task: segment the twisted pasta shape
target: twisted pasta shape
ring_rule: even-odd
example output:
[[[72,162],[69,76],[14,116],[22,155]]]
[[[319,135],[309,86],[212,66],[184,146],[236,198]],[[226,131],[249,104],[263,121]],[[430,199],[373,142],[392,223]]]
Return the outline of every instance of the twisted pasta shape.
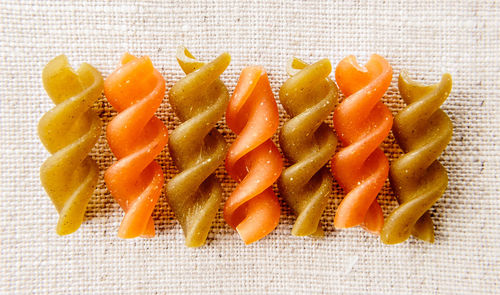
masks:
[[[444,167],[436,160],[446,147],[451,139],[453,126],[451,120],[440,108],[450,93],[452,86],[452,79],[450,74],[444,74],[439,84],[425,86],[410,79],[407,72],[403,71],[399,77],[399,90],[403,99],[409,105],[395,117],[393,132],[398,142],[405,153],[391,165],[390,174],[391,183],[400,204],[389,216],[381,232],[381,241],[387,244],[393,244],[405,241],[411,234],[419,239],[430,242],[434,242],[434,230],[433,223],[427,210],[440,198],[446,189],[448,181],[447,173]]]
[[[98,179],[98,166],[88,155],[88,154],[96,143],[101,132],[101,122],[96,114],[90,108],[102,93],[103,81],[101,74],[90,65],[83,63],[76,73],[69,64],[66,56],[62,55],[50,61],[43,70],[42,76],[44,88],[56,106],[45,114],[39,121],[38,130],[39,136],[42,142],[51,155],[42,165],[40,171],[41,182],[56,208],[59,214],[59,218],[56,231],[60,236],[72,233],[78,229],[82,223],[87,205],[95,189]]]
[[[176,114],[182,122],[171,134],[169,145],[170,153],[180,173],[173,177],[166,187],[166,194],[170,205],[183,229],[186,240],[186,245],[190,247],[197,247],[204,244],[213,221],[219,208],[223,193],[220,185],[215,175],[215,170],[223,163],[227,148],[223,136],[214,128],[216,123],[222,118],[229,100],[229,95],[226,87],[219,78],[230,63],[230,57],[229,53],[224,53],[210,63],[205,64],[195,59],[186,48],[180,47],[177,53],[177,59],[186,76],[180,80],[172,87],[169,97],[170,103]]]
[[[280,134],[280,145],[286,157],[290,159],[292,165],[284,170],[279,179],[278,185],[281,195],[297,215],[297,219],[292,229],[292,234],[297,236],[314,235],[323,235],[323,230],[320,223],[321,216],[327,204],[331,191],[332,177],[325,165],[332,157],[335,152],[337,140],[332,129],[324,122],[335,107],[338,101],[338,89],[334,82],[328,77],[331,71],[331,65],[328,59],[321,60],[312,65],[308,65],[295,57],[288,65],[287,70],[292,77],[287,80],[280,89],[280,101],[286,111],[292,118],[284,124]]]
[[[283,161],[279,151],[270,138],[278,128],[279,122],[278,109],[269,82],[266,71],[262,67],[254,66],[243,69],[234,92],[230,100],[226,114],[226,120],[228,125],[238,136],[229,149],[226,159],[226,169],[232,178],[240,182],[226,202],[224,209],[224,217],[228,224],[237,230],[243,241],[247,244],[253,243],[270,233],[278,224],[280,216],[280,206],[277,198],[272,189],[273,184],[279,176],[283,167]]]
[[[117,235],[122,238],[133,238],[138,236],[151,237],[155,235],[154,222],[151,216],[155,205],[161,193],[164,180],[163,172],[160,165],[153,159],[160,153],[167,142],[167,128],[154,114],[161,103],[165,92],[165,82],[162,76],[153,66],[150,59],[146,57],[137,58],[127,53],[122,59],[122,65],[105,80],[104,87],[105,95],[112,106],[117,110],[119,114],[107,125],[107,136],[108,144],[118,160],[105,173],[105,181],[111,194],[125,212],[125,214]]]
[[[387,178],[389,169],[388,160],[379,146],[388,135],[392,125],[393,118],[389,110],[380,100],[390,85],[392,78],[392,68],[384,58],[378,55],[372,55],[365,67],[359,65],[353,55],[342,60],[336,68],[336,80],[340,89],[344,94],[346,98],[335,110],[333,120],[337,135],[345,147],[336,154],[332,161],[332,171],[339,184],[347,193],[338,208],[333,224],[338,228],[346,228],[361,225],[370,232],[379,233],[383,225],[383,213],[376,199]]]

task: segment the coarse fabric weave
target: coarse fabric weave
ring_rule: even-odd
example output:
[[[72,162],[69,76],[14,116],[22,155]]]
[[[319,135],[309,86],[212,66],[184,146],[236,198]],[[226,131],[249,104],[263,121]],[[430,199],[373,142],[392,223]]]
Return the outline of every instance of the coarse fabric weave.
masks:
[[[0,8],[1,183],[0,218],[1,257],[0,294],[362,294],[500,294],[500,29],[500,3],[493,1],[266,1],[111,1],[73,2],[1,0]],[[413,239],[396,246],[383,245],[378,238],[358,228],[339,230],[333,229],[333,217],[343,193],[336,183],[332,185],[333,193],[323,219],[327,236],[322,239],[290,236],[294,216],[284,203],[280,226],[260,242],[246,246],[218,213],[206,246],[197,249],[185,248],[183,234],[162,194],[154,214],[158,236],[152,239],[120,240],[116,233],[124,213],[108,193],[102,175],[114,160],[103,133],[92,154],[101,169],[101,178],[82,227],[74,234],[60,238],[55,232],[58,215],[39,181],[39,167],[48,156],[37,135],[38,119],[53,106],[42,85],[41,70],[55,55],[66,54],[74,68],[84,61],[90,63],[107,76],[117,67],[122,54],[128,51],[137,55],[148,55],[167,81],[167,90],[184,75],[174,57],[178,45],[185,45],[200,60],[209,61],[225,50],[232,54],[232,63],[221,77],[231,93],[243,66],[260,64],[266,68],[277,100],[279,88],[287,77],[285,70],[287,60],[294,56],[311,63],[328,57],[334,66],[345,56],[353,53],[363,64],[373,52],[388,58],[394,70],[393,82],[383,100],[395,115],[403,106],[397,87],[397,76],[402,69],[408,69],[412,78],[427,83],[437,83],[444,72],[451,72],[454,82],[453,89],[443,108],[454,124],[453,139],[440,159],[449,173],[449,188],[431,211],[436,229],[436,244],[427,244]],[[167,95],[157,114],[172,131],[179,123],[170,108]],[[379,199],[386,215],[397,205],[387,181]],[[116,113],[102,97],[94,107],[106,125]],[[158,158],[169,180],[176,172],[166,148]],[[392,135],[381,146],[392,161],[400,151]],[[227,196],[236,185],[221,167],[217,172]],[[218,126],[229,143],[235,138],[222,120]],[[288,117],[279,105],[282,124]]]

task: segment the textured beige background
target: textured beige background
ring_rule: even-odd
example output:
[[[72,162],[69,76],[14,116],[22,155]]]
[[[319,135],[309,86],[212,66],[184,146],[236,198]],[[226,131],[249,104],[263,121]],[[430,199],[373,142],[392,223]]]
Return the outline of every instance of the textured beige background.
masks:
[[[493,1],[370,1],[348,1],[333,3],[325,0],[301,2],[190,1],[145,3],[121,1],[101,1],[90,3],[3,0],[0,4],[1,33],[0,37],[1,159],[0,235],[1,241],[0,293],[21,294],[76,294],[80,293],[187,294],[360,294],[483,294],[500,293],[500,185],[500,88],[500,4]],[[126,51],[141,55],[149,55],[166,79],[168,88],[183,75],[174,58],[176,46],[185,44],[195,55],[207,61],[226,49],[234,59],[222,79],[233,90],[240,70],[246,65],[261,64],[267,68],[275,95],[285,79],[285,62],[294,55],[310,62],[326,57],[335,65],[345,55],[354,54],[364,62],[371,53],[380,53],[392,63],[395,73],[393,83],[384,100],[395,114],[402,106],[396,87],[397,72],[406,67],[416,78],[435,83],[444,71],[449,71],[454,77],[453,91],[443,107],[455,124],[454,137],[441,159],[449,172],[449,189],[431,211],[436,225],[436,243],[431,245],[412,240],[397,246],[383,246],[377,238],[357,228],[339,231],[333,228],[333,215],[341,195],[336,186],[324,219],[328,235],[322,240],[294,237],[289,234],[293,218],[285,207],[279,227],[264,240],[245,247],[235,232],[224,223],[220,215],[205,247],[190,250],[184,246],[182,233],[162,195],[154,215],[158,234],[154,239],[119,240],[116,235],[122,212],[110,196],[101,180],[96,195],[91,201],[86,220],[80,230],[71,236],[59,237],[55,234],[56,212],[40,185],[37,169],[48,155],[37,138],[36,126],[41,115],[52,107],[41,85],[41,69],[52,57],[65,52],[74,66],[87,61],[107,75],[117,66],[120,56]],[[103,170],[111,164],[112,157],[103,135],[92,155]],[[171,130],[177,125],[166,98],[158,113]],[[387,214],[396,205],[393,196],[387,186],[379,198]],[[175,171],[165,149],[159,159],[169,179]],[[106,123],[113,114],[109,105],[102,100],[96,107]],[[393,159],[399,151],[391,136],[384,144],[384,151]],[[228,194],[233,184],[221,168],[220,175]],[[232,140],[224,122],[219,127]]]

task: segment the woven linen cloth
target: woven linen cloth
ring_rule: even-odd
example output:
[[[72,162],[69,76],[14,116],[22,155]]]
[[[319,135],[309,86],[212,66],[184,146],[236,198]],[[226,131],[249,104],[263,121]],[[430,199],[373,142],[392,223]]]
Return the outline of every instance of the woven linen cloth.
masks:
[[[261,1],[98,1],[77,3],[72,1],[24,1],[2,0],[0,4],[1,185],[0,220],[1,257],[0,294],[362,294],[500,294],[500,84],[500,3],[493,1]],[[105,139],[105,131],[91,154],[101,169],[100,180],[81,228],[72,235],[59,237],[55,232],[58,214],[40,184],[39,167],[48,156],[37,135],[38,119],[53,106],[42,85],[41,70],[52,57],[65,53],[74,67],[83,62],[90,63],[107,76],[117,67],[122,54],[128,51],[137,55],[148,55],[167,81],[167,90],[184,75],[175,59],[176,47],[184,45],[201,60],[209,61],[225,50],[232,54],[232,63],[221,77],[232,93],[243,66],[260,64],[266,68],[277,100],[279,88],[288,77],[285,71],[286,61],[294,56],[310,62],[329,57],[334,67],[345,55],[354,54],[363,64],[373,52],[385,56],[394,68],[393,82],[383,99],[395,115],[403,106],[397,87],[397,74],[407,68],[413,78],[426,83],[437,83],[444,72],[450,72],[454,80],[453,89],[443,108],[454,123],[453,139],[440,159],[449,173],[449,187],[431,211],[436,229],[436,243],[429,244],[410,238],[406,243],[390,246],[382,244],[378,238],[358,228],[337,231],[333,226],[334,212],[344,194],[334,182],[332,196],[323,218],[327,235],[322,239],[290,236],[294,216],[284,203],[280,225],[269,236],[249,246],[244,245],[235,231],[225,223],[220,211],[205,246],[195,249],[185,248],[183,234],[162,194],[154,212],[157,233],[156,238],[125,240],[116,237],[123,213],[106,188],[102,175],[114,160]],[[157,113],[171,132],[179,123],[173,114],[166,96]],[[387,215],[397,204],[388,182],[378,198]],[[102,97],[94,107],[106,125],[116,113]],[[176,172],[166,148],[158,158],[169,180]],[[381,146],[392,161],[401,153],[392,135]],[[227,197],[235,185],[222,168],[217,171]],[[218,125],[229,143],[235,139],[223,120]],[[288,118],[280,105],[281,124]]]

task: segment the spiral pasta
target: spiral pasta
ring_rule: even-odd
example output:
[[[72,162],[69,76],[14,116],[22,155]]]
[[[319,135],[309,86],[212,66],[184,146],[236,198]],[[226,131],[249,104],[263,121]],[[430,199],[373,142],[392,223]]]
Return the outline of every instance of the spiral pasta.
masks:
[[[451,139],[453,126],[451,119],[439,108],[447,98],[452,88],[452,79],[450,74],[444,74],[440,83],[427,86],[416,82],[411,79],[405,70],[399,75],[399,90],[403,99],[409,105],[395,117],[393,132],[396,139],[405,153],[398,159],[392,163],[390,170],[390,180],[400,205],[388,217],[381,233],[381,241],[387,244],[393,244],[405,241],[411,234],[417,238],[432,243],[434,239],[434,228],[432,220],[427,210],[441,197],[446,189],[448,181],[447,173],[444,167],[436,160],[446,147]]]
[[[184,231],[187,246],[196,247],[204,244],[213,221],[219,208],[223,193],[220,185],[215,175],[215,170],[223,163],[227,148],[223,136],[214,128],[216,123],[222,118],[229,100],[229,95],[226,87],[219,78],[230,63],[230,57],[229,53],[224,53],[210,63],[205,64],[194,58],[186,48],[180,47],[177,53],[177,59],[186,76],[180,80],[172,87],[169,97],[170,103],[182,123],[171,133],[169,147],[170,153],[180,173],[173,177],[166,187],[166,193],[168,201]]]
[[[292,234],[297,236],[314,235],[323,235],[320,219],[328,201],[331,191],[332,177],[325,165],[332,157],[335,152],[337,140],[331,128],[324,122],[335,107],[338,101],[338,89],[334,82],[328,77],[331,71],[331,65],[329,59],[324,59],[309,65],[296,58],[289,63],[287,70],[292,77],[287,80],[280,89],[280,101],[287,112],[292,118],[283,125],[280,134],[280,145],[286,157],[290,159],[292,165],[284,170],[279,179],[278,185],[281,195],[297,215],[297,219],[292,229]]]
[[[98,179],[98,166],[88,155],[88,154],[96,143],[101,132],[101,122],[96,114],[90,108],[102,93],[103,81],[101,74],[90,65],[85,63],[75,72],[69,64],[66,56],[62,55],[50,61],[43,70],[42,77],[44,88],[56,106],[45,114],[39,121],[38,130],[39,136],[42,142],[51,155],[42,165],[40,171],[41,182],[56,208],[59,214],[59,218],[56,231],[60,236],[72,233],[78,229],[83,221],[87,205],[95,189]]]
[[[254,66],[243,69],[234,92],[230,100],[226,114],[226,120],[228,125],[238,136],[229,149],[226,159],[226,168],[231,177],[240,183],[237,186],[226,202],[224,209],[224,217],[228,224],[237,230],[243,241],[247,244],[257,241],[271,232],[278,224],[280,216],[280,206],[277,198],[272,189],[273,184],[279,176],[283,167],[283,161],[278,149],[270,139],[278,128],[279,122],[278,109],[269,82],[266,71],[261,66]]]
[[[122,59],[122,65],[105,80],[104,86],[105,96],[113,107],[117,110],[119,114],[107,125],[107,136],[108,144],[118,160],[105,173],[105,181],[111,194],[125,212],[117,235],[122,238],[133,238],[138,236],[151,237],[155,234],[154,222],[151,216],[157,201],[161,193],[164,182],[163,172],[160,166],[154,159],[162,150],[166,144],[168,134],[165,125],[154,114],[161,103],[165,93],[165,82],[162,76],[153,66],[150,59],[146,57],[137,58],[127,53]]]
[[[389,169],[388,160],[379,146],[389,133],[391,128],[393,119],[389,110],[380,100],[390,85],[392,78],[392,68],[384,58],[378,55],[372,55],[365,67],[359,65],[354,56],[349,56],[341,61],[336,69],[336,80],[340,89],[346,98],[334,111],[333,120],[337,135],[345,147],[336,154],[332,161],[332,171],[339,184],[347,193],[337,210],[333,225],[338,228],[346,228],[361,225],[370,232],[379,233],[383,225],[383,213],[376,199],[387,178]]]

